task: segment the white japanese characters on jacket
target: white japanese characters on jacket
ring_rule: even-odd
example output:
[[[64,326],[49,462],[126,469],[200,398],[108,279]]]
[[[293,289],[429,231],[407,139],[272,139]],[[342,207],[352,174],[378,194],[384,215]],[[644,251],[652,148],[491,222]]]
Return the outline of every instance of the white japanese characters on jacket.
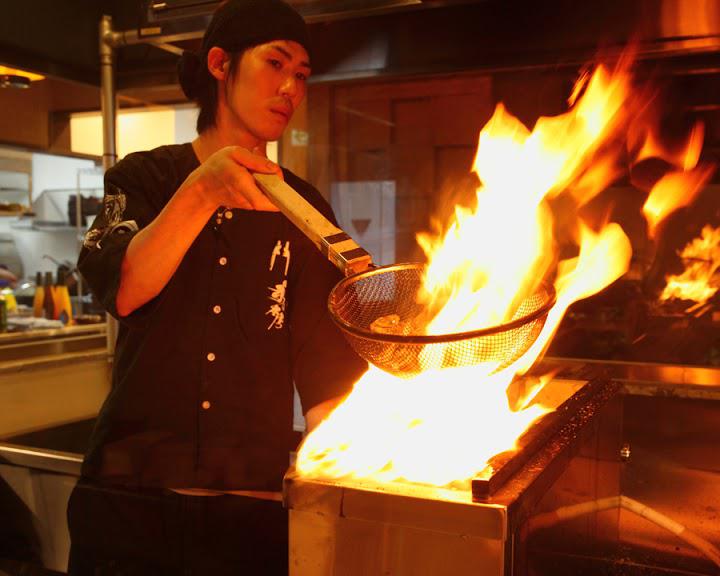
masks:
[[[282,266],[283,274],[283,278],[282,282],[269,287],[270,294],[268,297],[270,304],[268,309],[265,314],[273,318],[268,326],[268,330],[275,329],[282,329],[285,321],[287,278],[291,256],[290,245],[290,240],[285,241],[284,246],[282,241],[278,240],[271,253],[269,264],[269,271],[273,271],[277,265]]]

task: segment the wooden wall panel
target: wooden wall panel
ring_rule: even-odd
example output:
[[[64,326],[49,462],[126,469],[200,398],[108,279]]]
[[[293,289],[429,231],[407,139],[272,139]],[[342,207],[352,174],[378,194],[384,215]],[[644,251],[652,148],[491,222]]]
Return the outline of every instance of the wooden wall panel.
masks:
[[[0,88],[0,142],[43,149],[48,147],[49,120],[48,114],[50,99],[45,80],[33,83],[28,89]]]
[[[408,146],[421,147],[432,146],[434,134],[431,120],[432,98],[417,98],[415,99],[393,99],[392,104],[392,117],[393,125],[392,140],[394,144],[400,144]]]
[[[71,112],[77,111],[100,110],[99,88],[92,86],[50,78],[33,83],[28,89],[0,88],[0,142],[60,153],[70,153],[70,145],[69,134],[65,133],[67,121],[61,118]]]
[[[393,179],[393,171],[387,148],[377,148],[373,149],[352,151],[347,154],[348,158],[347,180],[351,181],[372,180],[388,180]]]
[[[435,148],[435,181],[429,209],[431,217],[443,222],[447,220],[454,212],[454,206],[458,204],[467,207],[474,206],[476,191],[479,182],[476,176],[471,171],[477,147],[473,146],[439,146]]]
[[[396,261],[401,262],[415,262],[423,260],[423,254],[415,239],[417,232],[427,228],[430,201],[427,196],[419,196],[400,194],[396,195]]]
[[[391,102],[385,99],[378,100],[353,102],[352,106],[337,106],[336,111],[347,115],[349,145],[353,149],[373,149],[390,145],[393,123],[391,119]]]
[[[569,70],[562,72],[553,70],[551,71],[525,71],[521,74],[510,72],[503,74],[494,74],[493,79],[492,89],[494,101],[503,102],[509,111],[528,127],[532,128],[540,115],[550,116],[567,112],[567,98],[572,92],[574,83],[577,77],[573,71]]]
[[[444,190],[453,188],[460,183],[464,183],[470,174],[476,151],[476,146],[437,146],[435,149],[435,170],[434,191],[441,194]]]
[[[434,148],[430,146],[395,145],[389,151],[392,166],[391,179],[396,180],[396,193],[400,196],[412,196],[427,197],[432,195],[433,189],[435,168],[434,161]],[[419,220],[413,223],[422,224]]]
[[[489,82],[482,86],[480,91],[466,94],[442,95],[433,98],[430,118],[432,122],[434,137],[435,146],[450,146],[465,145],[476,147],[480,130],[492,115],[493,109],[490,86]]]
[[[287,168],[303,179],[307,179],[308,175],[308,145],[301,143],[299,138],[293,138],[293,131],[301,132],[307,134],[308,128],[308,115],[307,100],[304,100],[301,104],[295,111],[292,118],[279,143],[279,158],[281,165]]]
[[[312,142],[309,157],[309,176],[314,184],[324,186],[328,194],[333,181],[393,180],[396,186],[396,260],[401,261],[415,260],[420,256],[415,237],[416,232],[428,228],[432,212],[442,207],[451,213],[453,201],[473,195],[477,180],[469,172],[481,127],[491,116],[493,109],[491,80],[487,77],[470,75],[450,77],[316,87],[312,87],[309,96],[309,126]],[[327,137],[327,141],[317,139],[317,132]]]
[[[309,137],[309,144],[307,158],[307,179],[312,184],[328,199],[330,194],[330,176],[332,155],[330,150],[331,130],[330,86],[325,84],[309,85],[306,99]]]

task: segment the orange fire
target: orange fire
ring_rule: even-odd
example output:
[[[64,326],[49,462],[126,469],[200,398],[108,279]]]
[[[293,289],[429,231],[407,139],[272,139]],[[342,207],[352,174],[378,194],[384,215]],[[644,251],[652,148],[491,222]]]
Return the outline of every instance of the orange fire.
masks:
[[[667,283],[660,297],[661,302],[671,299],[677,299],[693,301],[699,305],[704,305],[717,291],[720,287],[720,276],[717,272],[720,268],[720,228],[705,226],[702,231],[700,237],[694,239],[681,251],[680,256],[685,263],[685,270],[679,275],[672,275],[667,277]]]
[[[465,489],[492,456],[515,447],[517,438],[540,416],[555,408],[534,400],[540,386],[530,386],[522,398],[508,393],[513,377],[524,374],[543,353],[570,304],[599,292],[626,272],[631,258],[630,242],[618,223],[608,223],[594,230],[581,220],[579,210],[621,174],[622,132],[643,104],[632,93],[629,57],[622,57],[614,68],[601,65],[578,80],[564,115],[540,118],[531,131],[500,104],[481,132],[474,167],[480,181],[475,211],[457,207],[452,221],[444,227],[436,222],[436,234],[419,234],[418,241],[429,259],[423,289],[417,297],[426,304],[428,333],[447,334],[493,326],[511,319],[521,302],[544,280],[554,283],[558,301],[550,311],[543,330],[527,352],[509,366],[499,369],[498,363],[482,363],[469,367],[440,369],[437,365],[411,379],[396,378],[373,367],[357,382],[348,398],[306,438],[298,455],[296,470],[303,476],[371,482],[406,482]],[[563,235],[574,238],[574,257],[560,260],[552,206],[560,197],[577,215]],[[691,178],[698,159],[690,157],[678,172]],[[696,134],[688,145],[695,151]]]
[[[688,205],[692,202],[713,173],[714,167],[701,165],[689,171],[679,170],[670,172],[661,178],[654,186],[643,208],[644,213],[648,222],[648,231],[650,236],[654,238],[659,223],[674,211]]]
[[[714,169],[712,165],[699,164],[705,128],[698,121],[691,131],[684,146],[675,150],[662,145],[655,134],[654,130],[649,130],[644,143],[636,158],[636,163],[648,158],[660,158],[676,168],[661,177],[653,187],[643,207],[643,211],[648,223],[648,233],[650,237],[655,237],[659,223],[673,212],[691,203],[711,176]]]

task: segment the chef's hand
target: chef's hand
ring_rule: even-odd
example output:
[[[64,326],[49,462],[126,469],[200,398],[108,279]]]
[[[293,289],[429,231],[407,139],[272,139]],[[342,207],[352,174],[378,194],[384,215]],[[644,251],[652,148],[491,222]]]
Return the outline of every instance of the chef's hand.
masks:
[[[316,427],[341,403],[344,397],[335,397],[314,406],[307,411],[305,415],[306,427],[306,434],[311,432]]]
[[[282,171],[278,165],[259,154],[254,153],[240,146],[229,146],[219,150],[206,159],[192,176],[201,189],[204,198],[215,210],[218,206],[263,211],[278,211],[278,209],[258,187],[251,172],[279,175],[282,179]]]
[[[0,280],[6,280],[11,287],[15,287],[18,279],[14,274],[4,267],[0,266]]]

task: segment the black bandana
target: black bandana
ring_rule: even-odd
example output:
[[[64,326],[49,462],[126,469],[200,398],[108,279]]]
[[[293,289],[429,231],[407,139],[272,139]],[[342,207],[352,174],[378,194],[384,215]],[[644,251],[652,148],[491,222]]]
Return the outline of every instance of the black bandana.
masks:
[[[300,15],[291,7],[282,0],[229,0],[217,10],[203,38],[203,53],[215,45],[229,51],[236,51],[274,40],[292,40],[298,42],[309,52],[309,37],[305,23]]]
[[[201,53],[185,52],[178,63],[178,73],[181,86],[188,99],[195,99],[209,80],[206,64],[207,54],[211,47],[216,46],[230,52],[241,52],[251,47],[275,40],[290,40],[298,42],[310,53],[310,45],[308,31],[304,21],[300,14],[282,0],[227,0],[216,11],[203,37]]]

